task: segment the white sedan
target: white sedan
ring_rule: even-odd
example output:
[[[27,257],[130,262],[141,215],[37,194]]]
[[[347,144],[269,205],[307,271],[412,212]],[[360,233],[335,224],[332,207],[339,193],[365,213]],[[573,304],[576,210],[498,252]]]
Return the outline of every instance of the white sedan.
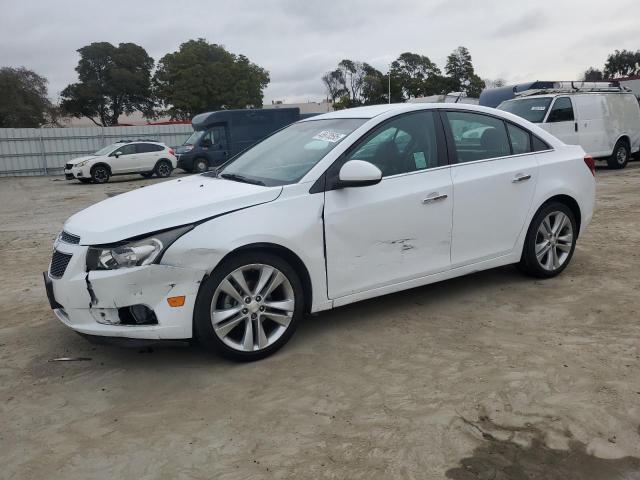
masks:
[[[55,244],[49,271],[44,274],[50,304],[61,322],[85,336],[128,341],[195,338],[214,351],[236,360],[252,360],[268,356],[287,342],[304,315],[502,265],[517,264],[525,273],[542,278],[558,275],[569,264],[578,238],[592,218],[595,196],[593,161],[579,146],[569,146],[524,119],[505,112],[471,105],[433,104],[400,104],[356,108],[321,115],[290,125],[231,160],[220,170],[162,183],[110,198],[70,217]],[[483,132],[477,137],[457,134],[472,129]]]

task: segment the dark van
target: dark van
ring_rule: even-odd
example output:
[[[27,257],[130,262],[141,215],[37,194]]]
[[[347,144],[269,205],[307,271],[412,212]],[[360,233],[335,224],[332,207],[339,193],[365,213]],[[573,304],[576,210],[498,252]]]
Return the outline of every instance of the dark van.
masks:
[[[298,108],[282,108],[280,109],[257,109],[225,110],[203,113],[196,116],[192,119],[193,133],[182,146],[176,147],[177,167],[189,172],[203,172],[211,167],[215,167],[279,129],[297,121],[302,118]]]

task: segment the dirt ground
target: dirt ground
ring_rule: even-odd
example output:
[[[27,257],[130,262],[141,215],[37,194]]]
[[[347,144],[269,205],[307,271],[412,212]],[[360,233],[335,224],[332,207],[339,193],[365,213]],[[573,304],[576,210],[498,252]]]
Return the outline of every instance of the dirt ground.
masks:
[[[579,242],[571,265],[559,278],[541,282],[525,277],[509,266],[348,306],[307,319],[287,346],[271,358],[252,364],[232,364],[191,346],[171,346],[144,350],[92,345],[57,321],[48,306],[40,274],[48,267],[53,241],[67,216],[107,196],[147,185],[150,181],[126,177],[103,186],[72,183],[53,177],[0,178],[0,477],[6,479],[266,479],[271,478],[326,479],[640,479],[640,161],[621,171],[597,170],[598,201],[595,219]],[[49,360],[60,356],[89,357],[86,361],[55,363]]]

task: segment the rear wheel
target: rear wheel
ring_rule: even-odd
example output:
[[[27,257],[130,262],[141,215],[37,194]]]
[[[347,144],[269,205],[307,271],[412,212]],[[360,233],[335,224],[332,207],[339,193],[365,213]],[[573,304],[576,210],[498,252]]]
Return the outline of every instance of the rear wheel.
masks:
[[[613,153],[607,161],[609,167],[615,169],[621,169],[626,167],[630,157],[630,150],[628,144],[623,140],[619,140],[616,144],[614,148]]]
[[[206,159],[202,158],[197,158],[199,159],[195,159],[193,166],[193,172],[196,173],[202,173],[207,171],[208,169],[208,163]]]
[[[279,257],[268,253],[250,252],[223,261],[203,284],[197,300],[194,315],[194,329],[198,340],[207,347],[223,356],[236,361],[251,361],[263,358],[273,353],[283,346],[293,334],[300,318],[303,314],[303,292],[302,285],[294,269]]]
[[[170,176],[172,172],[172,166],[170,162],[166,160],[162,160],[157,163],[157,164],[154,171],[156,175],[160,178],[165,178]]]
[[[95,165],[91,170],[91,178],[94,183],[105,183],[109,181],[110,176],[110,172],[108,168],[104,165]]]
[[[534,217],[528,230],[519,267],[523,271],[530,275],[541,278],[548,278],[556,276],[566,268],[570,261],[575,249],[577,234],[577,228],[574,213],[565,205],[558,202],[551,202],[540,209]]]

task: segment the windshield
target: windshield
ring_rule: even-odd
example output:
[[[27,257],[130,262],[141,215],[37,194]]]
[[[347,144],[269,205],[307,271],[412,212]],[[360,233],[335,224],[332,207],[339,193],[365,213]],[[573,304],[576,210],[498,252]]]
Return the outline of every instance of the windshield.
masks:
[[[551,97],[540,97],[536,98],[527,98],[508,100],[501,103],[497,108],[501,110],[509,112],[519,116],[533,123],[541,123],[544,119],[548,108],[552,99]]]
[[[203,134],[204,134],[204,131],[194,131],[191,135],[183,144],[184,145],[195,145]]]
[[[348,135],[365,122],[367,119],[329,119],[302,122],[293,124],[276,133],[242,153],[220,171],[219,175],[224,178],[262,184],[269,186],[283,185],[297,182]]]
[[[94,153],[93,155],[98,156],[102,156],[106,155],[116,148],[116,147],[120,145],[119,143],[115,143],[102,148]]]

